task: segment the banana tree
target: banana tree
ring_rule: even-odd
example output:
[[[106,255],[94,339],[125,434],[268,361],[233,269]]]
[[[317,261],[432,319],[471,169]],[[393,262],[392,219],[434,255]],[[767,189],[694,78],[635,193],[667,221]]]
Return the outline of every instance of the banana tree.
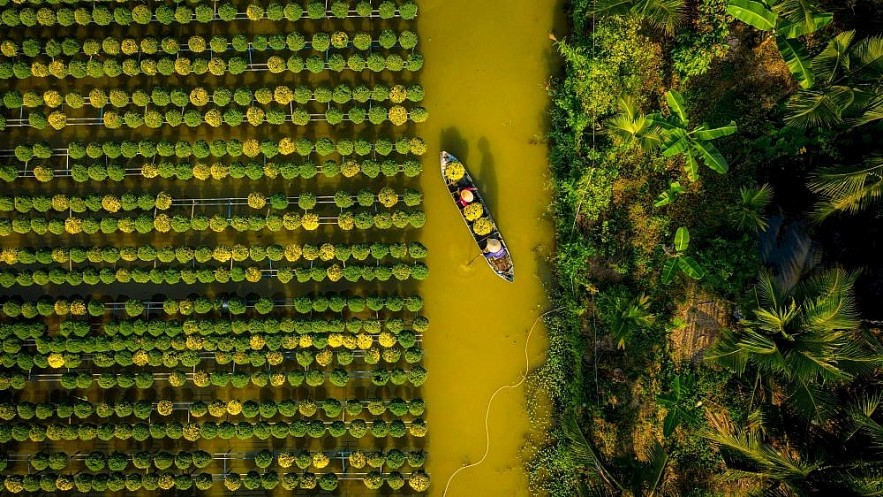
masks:
[[[650,327],[655,322],[655,317],[650,311],[650,298],[644,294],[632,298],[624,297],[615,297],[612,301],[611,311],[605,318],[606,323],[609,327],[611,334],[616,341],[617,349],[623,349],[636,337],[638,333]]]
[[[684,99],[679,92],[671,90],[664,94],[671,113],[667,117],[658,112],[649,116],[657,127],[662,138],[661,150],[665,157],[684,156],[686,173],[689,179],[694,182],[698,177],[699,161],[716,172],[723,174],[728,171],[728,163],[711,141],[734,133],[738,130],[734,120],[722,127],[711,128],[705,123],[699,125],[692,129],[688,128],[690,123],[686,110]]]
[[[696,410],[702,403],[694,403],[689,400],[688,394],[694,385],[693,379],[689,376],[676,375],[673,379],[668,392],[663,393],[657,396],[657,403],[661,406],[666,408],[667,412],[663,424],[663,433],[665,437],[671,436],[678,425],[695,425],[699,420]]]
[[[654,202],[654,207],[660,207],[672,204],[676,198],[683,190],[681,184],[676,181],[671,183],[670,184],[669,189],[663,192],[658,196]]]
[[[813,86],[815,79],[808,54],[804,45],[794,39],[814,32],[831,23],[833,19],[832,13],[820,10],[813,0],[729,0],[727,12],[739,20],[757,29],[774,34],[777,47],[791,73],[802,88],[807,89]]]
[[[620,113],[608,121],[608,132],[626,142],[636,141],[643,148],[649,150],[660,148],[665,157],[684,156],[687,176],[692,182],[697,179],[700,162],[722,175],[728,171],[728,163],[711,141],[737,132],[735,120],[722,127],[712,128],[704,123],[691,129],[683,96],[675,90],[670,90],[664,95],[671,113],[667,116],[660,113],[644,115],[637,111],[635,103],[632,99],[620,99]]]
[[[703,278],[705,274],[704,270],[695,259],[685,254],[689,246],[690,239],[689,230],[685,227],[681,227],[677,229],[674,239],[674,251],[668,251],[668,258],[663,265],[662,276],[662,281],[665,285],[671,283],[679,271],[683,273],[690,278],[695,280],[699,280]]]

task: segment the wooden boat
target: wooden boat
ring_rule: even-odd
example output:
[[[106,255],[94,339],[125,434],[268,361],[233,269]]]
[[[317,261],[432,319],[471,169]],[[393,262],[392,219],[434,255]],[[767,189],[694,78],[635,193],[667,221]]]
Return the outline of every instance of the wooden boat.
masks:
[[[503,279],[510,282],[514,281],[514,264],[509,250],[484,200],[465,166],[455,156],[442,150],[441,155],[441,173],[454,203],[460,213],[469,232],[482,252],[483,257],[494,272]],[[491,229],[487,234],[479,235],[473,230],[473,224],[466,216],[465,209],[460,200],[460,195],[463,190],[469,190],[473,196],[473,200],[470,204],[480,204],[483,210],[482,218],[490,222]],[[458,180],[452,181],[447,173],[451,164],[457,164],[463,167],[463,176]]]

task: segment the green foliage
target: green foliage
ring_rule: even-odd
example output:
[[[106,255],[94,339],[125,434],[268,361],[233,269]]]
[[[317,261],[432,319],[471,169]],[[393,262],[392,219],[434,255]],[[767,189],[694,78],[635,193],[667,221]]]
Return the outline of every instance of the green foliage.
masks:
[[[629,14],[637,16],[652,26],[663,31],[670,36],[684,21],[686,6],[686,0],[601,0],[594,3],[593,14],[600,16]]]
[[[863,372],[879,357],[879,344],[872,340],[860,329],[853,290],[856,275],[837,268],[808,275],[801,279],[799,273],[776,276],[763,272],[756,288],[757,305],[752,318],[736,329],[727,331],[707,354],[707,359],[742,375],[751,366],[764,381],[780,385],[789,393],[789,408],[810,420],[825,420],[835,405],[828,386],[846,381]]]
[[[647,81],[655,77],[659,70],[659,63],[653,52],[653,42],[646,36],[641,34],[639,25],[621,17],[611,16],[600,19],[591,35],[595,48],[595,56],[588,50],[592,43],[576,39],[574,46],[567,42],[559,42],[558,49],[567,64],[568,76],[559,91],[554,95],[556,104],[566,112],[568,124],[575,137],[581,137],[584,130],[593,123],[605,118],[615,110],[620,95],[636,95]]]

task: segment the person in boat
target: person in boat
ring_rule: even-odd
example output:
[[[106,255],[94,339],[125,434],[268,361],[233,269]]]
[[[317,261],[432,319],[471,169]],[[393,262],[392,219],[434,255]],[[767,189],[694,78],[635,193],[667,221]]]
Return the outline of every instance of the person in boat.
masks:
[[[476,191],[476,188],[470,186],[464,188],[460,190],[458,195],[459,199],[459,204],[463,207],[473,202],[475,198],[474,192]]]
[[[491,238],[486,241],[485,246],[483,251],[489,259],[498,259],[503,258],[506,254],[506,250],[498,239],[494,238]]]

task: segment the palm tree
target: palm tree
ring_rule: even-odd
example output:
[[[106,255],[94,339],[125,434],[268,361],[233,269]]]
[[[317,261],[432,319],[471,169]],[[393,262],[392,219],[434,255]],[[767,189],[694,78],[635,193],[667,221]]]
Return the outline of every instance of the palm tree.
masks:
[[[729,480],[746,479],[753,480],[764,487],[763,495],[782,495],[786,496],[819,495],[883,496],[883,462],[879,450],[883,441],[883,426],[872,417],[880,414],[883,393],[878,392],[859,398],[840,410],[841,420],[823,425],[810,425],[810,433],[798,432],[793,425],[781,426],[777,441],[766,439],[763,435],[736,428],[727,420],[710,423],[711,429],[705,433],[706,438],[718,445],[725,457],[728,468],[722,477]]]
[[[577,491],[581,497],[598,496],[617,496],[628,495],[650,497],[660,495],[659,490],[669,462],[669,456],[658,441],[653,445],[645,461],[640,461],[633,457],[607,458],[588,440],[579,426],[576,414],[571,411],[565,414],[562,425],[563,434],[567,445],[567,450],[571,457],[571,462],[582,474]]]
[[[651,118],[639,112],[636,100],[631,95],[618,99],[619,113],[607,121],[607,130],[609,134],[616,137],[625,144],[638,143],[640,147],[646,150],[654,150],[662,144],[662,138]]]
[[[738,228],[742,230],[767,231],[768,224],[763,212],[771,202],[773,198],[773,191],[769,184],[765,184],[759,187],[742,187],[740,190],[740,198],[738,203],[730,209],[731,222]]]
[[[855,31],[839,33],[812,62],[812,69],[818,78],[816,87],[796,93],[788,102],[786,121],[791,126],[826,130],[849,131],[883,119],[883,37],[873,37],[855,41]],[[821,197],[815,208],[814,217],[820,221],[836,213],[856,213],[875,203],[882,196],[883,155],[871,155],[858,164],[842,165],[821,169],[810,178],[809,187]]]
[[[790,125],[805,128],[822,128],[831,129],[843,125],[853,128],[877,121],[883,117],[883,37],[872,37],[855,41],[855,31],[848,31],[839,34],[830,41],[824,50],[812,60],[812,70],[818,83],[814,88],[797,92],[788,103],[786,120]]]
[[[656,318],[649,310],[649,296],[642,294],[633,298],[618,296],[613,298],[612,305],[613,309],[609,314],[607,321],[611,334],[616,341],[618,349],[624,349],[626,345],[636,334],[652,325]]]
[[[723,479],[732,480],[744,478],[754,480],[767,486],[769,495],[802,495],[806,494],[807,478],[821,466],[818,462],[801,458],[790,452],[783,452],[761,441],[757,436],[731,427],[727,428],[717,426],[705,436],[717,444],[729,457],[728,468],[723,475]]]
[[[830,384],[839,384],[870,370],[880,363],[881,356],[878,344],[868,338],[860,328],[853,291],[856,274],[835,267],[803,278],[775,277],[767,271],[761,274],[756,290],[757,308],[753,311],[754,317],[738,329],[726,331],[705,356],[709,360],[742,375],[751,366],[760,380],[765,381],[774,389],[782,389],[788,396],[788,405],[801,415],[816,422],[825,419],[831,414],[833,406]]]
[[[598,0],[590,13],[594,15],[634,15],[639,17],[655,28],[661,30],[667,35],[673,35],[677,27],[683,23],[686,12],[686,0]]]
[[[812,175],[808,186],[813,192],[818,194],[821,198],[816,204],[813,214],[814,218],[821,221],[833,214],[841,212],[854,214],[867,208],[883,196],[883,156],[875,155],[867,158],[863,163],[852,166],[842,166],[822,169]]]

